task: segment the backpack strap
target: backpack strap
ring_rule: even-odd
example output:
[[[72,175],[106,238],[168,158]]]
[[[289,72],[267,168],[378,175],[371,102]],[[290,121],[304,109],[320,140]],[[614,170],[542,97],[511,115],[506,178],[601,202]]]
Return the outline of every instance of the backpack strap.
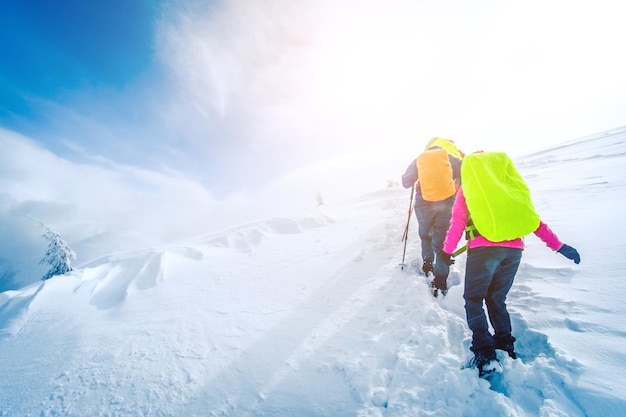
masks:
[[[481,235],[480,233],[474,224],[470,216],[468,220],[468,224],[465,228],[465,237],[467,241],[472,240]]]

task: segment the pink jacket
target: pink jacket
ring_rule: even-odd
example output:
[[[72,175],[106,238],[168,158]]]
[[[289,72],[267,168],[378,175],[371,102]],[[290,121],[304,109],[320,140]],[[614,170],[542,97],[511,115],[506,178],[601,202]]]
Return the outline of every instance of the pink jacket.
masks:
[[[450,254],[454,252],[458,243],[463,235],[468,222],[469,213],[462,187],[458,190],[452,212],[452,216],[449,228],[444,242],[443,251]],[[468,248],[488,246],[500,246],[523,249],[524,245],[522,238],[507,241],[493,242],[482,236],[478,236],[469,241]],[[555,251],[561,248],[562,243],[546,224],[540,221],[539,227],[533,232],[538,237],[550,248]]]

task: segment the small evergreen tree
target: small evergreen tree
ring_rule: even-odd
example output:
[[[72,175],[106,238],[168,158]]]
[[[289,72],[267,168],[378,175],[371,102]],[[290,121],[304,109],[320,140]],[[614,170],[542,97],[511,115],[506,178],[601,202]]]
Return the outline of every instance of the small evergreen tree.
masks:
[[[49,242],[48,248],[44,256],[39,263],[42,264],[48,264],[52,266],[42,278],[43,281],[57,275],[62,275],[73,270],[70,264],[71,259],[75,259],[76,255],[69,245],[61,238],[60,234],[52,230],[42,222],[35,218],[31,217],[41,226],[44,231],[43,237]]]

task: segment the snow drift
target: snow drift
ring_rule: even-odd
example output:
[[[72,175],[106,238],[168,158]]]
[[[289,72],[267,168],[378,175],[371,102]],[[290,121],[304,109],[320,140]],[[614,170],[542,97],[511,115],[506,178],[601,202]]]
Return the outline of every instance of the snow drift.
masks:
[[[445,299],[432,299],[423,277],[416,274],[420,249],[413,217],[407,249],[408,267],[401,270],[402,238],[407,219],[409,191],[398,187],[385,188],[339,204],[246,225],[163,246],[110,255],[79,266],[75,272],[0,295],[0,416],[521,416],[621,416],[626,408],[626,335],[623,273],[626,269],[623,212],[626,197],[626,129],[617,129],[528,155],[515,161],[531,190],[538,212],[563,241],[580,250],[582,263],[575,266],[529,235],[520,270],[508,299],[519,360],[502,357],[504,373],[501,383],[493,387],[472,369],[462,368],[469,357],[470,334],[465,322],[462,296],[464,256],[459,257],[449,277],[450,291]]]

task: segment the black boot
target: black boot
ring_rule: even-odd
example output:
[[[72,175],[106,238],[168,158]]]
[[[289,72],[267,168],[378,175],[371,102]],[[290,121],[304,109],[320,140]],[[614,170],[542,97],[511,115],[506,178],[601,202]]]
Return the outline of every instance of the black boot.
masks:
[[[447,285],[447,277],[443,276],[435,276],[434,280],[432,282],[432,286],[439,290],[444,296],[446,295],[448,290]]]
[[[513,342],[502,347],[501,350],[502,350],[506,351],[511,359],[517,359],[517,356],[514,350],[514,346]]]
[[[503,339],[495,338],[495,348],[507,352],[511,359],[516,359],[517,357],[514,348],[515,337],[509,336]]]
[[[433,266],[432,261],[424,261],[423,263],[422,270],[425,276],[428,276],[430,272],[431,274],[433,271]]]
[[[496,357],[495,350],[491,351],[475,352],[475,356],[471,362],[471,366],[475,366],[479,371],[479,378],[487,377],[493,373],[502,372],[502,368]]]
[[[437,298],[439,293],[439,289],[437,288],[435,284],[435,281],[434,278],[432,282],[431,280],[431,290],[434,297]]]

